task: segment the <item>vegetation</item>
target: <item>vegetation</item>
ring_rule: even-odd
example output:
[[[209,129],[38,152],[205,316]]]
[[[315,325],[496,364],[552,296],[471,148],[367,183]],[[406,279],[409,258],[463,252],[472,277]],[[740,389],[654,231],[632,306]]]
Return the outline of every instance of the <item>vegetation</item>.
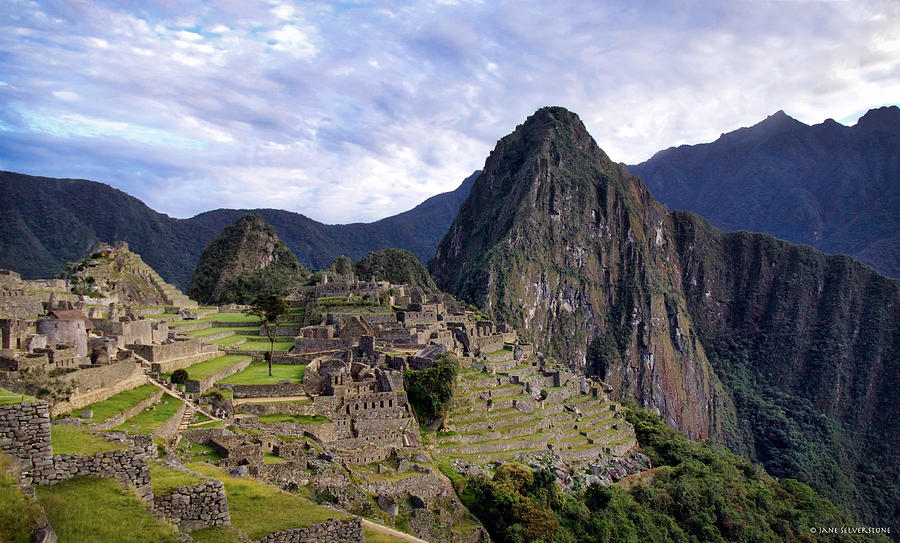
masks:
[[[272,365],[270,374],[266,363],[256,362],[252,362],[248,367],[241,371],[220,381],[221,383],[250,385],[257,384],[276,384],[282,381],[298,382],[302,382],[305,369],[305,365],[296,365],[276,364]]]
[[[37,398],[35,398],[26,394],[19,394],[0,387],[0,406],[30,401],[37,401]]]
[[[182,401],[167,395],[163,395],[160,402],[149,407],[130,419],[126,420],[123,424],[115,428],[115,430],[121,430],[133,433],[148,434],[163,424],[173,416],[182,405]]]
[[[348,518],[344,514],[325,507],[318,506],[302,497],[284,492],[273,486],[252,479],[231,477],[224,469],[202,463],[193,463],[185,466],[192,470],[224,482],[228,499],[232,526],[242,531],[252,540],[257,540],[268,534],[282,530],[308,526],[332,518]]]
[[[114,479],[76,478],[50,486],[40,486],[36,488],[37,496],[60,542],[71,543],[94,543],[100,541],[113,541],[123,543],[178,543],[177,530],[171,525],[155,518],[138,499],[132,491],[125,490]]]
[[[159,388],[151,384],[145,384],[135,388],[121,392],[105,400],[99,401],[82,408],[82,410],[89,410],[93,411],[93,416],[91,420],[94,422],[101,422],[106,420],[133,407],[160,390]]]
[[[202,380],[226,368],[233,366],[239,362],[248,358],[247,356],[239,355],[224,355],[190,366],[190,379]],[[173,374],[173,379],[176,373],[182,370],[176,370]]]
[[[642,482],[605,487],[595,484],[571,494],[562,493],[556,485],[554,475],[547,471],[533,471],[518,464],[506,464],[498,468],[492,479],[478,475],[466,483],[454,482],[464,501],[485,525],[494,540],[500,543],[543,542],[632,542],[811,541],[810,528],[854,525],[849,516],[807,486],[792,479],[777,481],[756,466],[720,448],[701,442],[692,442],[665,425],[659,417],[646,411],[631,410],[628,415],[644,451],[657,467],[639,477]],[[842,535],[841,541],[887,541],[878,537]]]
[[[185,384],[190,378],[188,371],[185,369],[181,368],[176,370],[171,374],[170,379],[171,383],[176,384]]]
[[[77,427],[65,424],[53,424],[51,430],[52,454],[75,454],[90,455],[98,453],[125,449],[126,445],[108,440],[104,438]]]
[[[411,252],[403,249],[394,249],[390,248],[371,252],[356,264],[356,274],[360,280],[371,281],[387,281],[393,284],[406,284],[414,288],[418,287],[427,293],[436,292],[438,289],[427,270],[415,257]]]
[[[447,414],[450,408],[454,384],[459,368],[458,360],[453,356],[443,352],[437,359],[434,367],[423,370],[407,370],[404,375],[408,400],[413,409],[418,421],[422,424]]]
[[[275,294],[269,294],[263,293],[256,296],[245,313],[255,316],[261,320],[264,329],[270,343],[270,349],[266,359],[268,363],[269,375],[272,376],[272,360],[274,353],[278,319],[289,312],[288,304],[282,296]]]
[[[152,490],[153,494],[160,496],[170,495],[176,488],[188,486],[193,486],[202,483],[204,479],[193,474],[180,471],[170,467],[157,461],[150,461],[148,464],[151,476]]]
[[[14,468],[14,458],[0,452],[0,505],[0,541],[12,543],[31,543],[31,532],[37,527],[39,513],[33,502],[24,496],[21,490],[17,485],[18,481]]]
[[[262,292],[282,296],[292,287],[304,284],[309,273],[279,238],[274,229],[258,214],[248,214],[227,227],[202,251],[187,291],[189,296],[204,303],[230,303],[249,304]]]

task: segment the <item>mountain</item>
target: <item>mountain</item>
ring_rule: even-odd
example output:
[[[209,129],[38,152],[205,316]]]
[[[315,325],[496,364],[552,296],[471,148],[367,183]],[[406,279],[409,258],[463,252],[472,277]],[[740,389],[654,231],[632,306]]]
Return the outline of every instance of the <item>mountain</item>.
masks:
[[[342,253],[358,260],[372,251],[388,247],[400,247],[410,251],[423,263],[432,257],[438,242],[455,216],[458,206],[467,195],[478,172],[466,179],[456,190],[430,198],[411,210],[375,222],[340,225],[326,225],[296,213],[272,209],[240,210],[222,209],[206,212],[189,219],[175,219],[154,211],[137,199],[107,185],[90,181],[36,177],[10,172],[0,172],[0,267],[18,271],[26,278],[51,277],[66,267],[66,263],[77,261],[100,242],[125,241],[168,281],[184,289],[188,284],[202,250],[226,227],[248,213],[259,214],[271,225],[303,264],[321,270]]]
[[[381,280],[388,281],[393,284],[407,284],[413,287],[421,288],[424,292],[429,293],[437,291],[437,287],[426,269],[408,250],[389,248],[370,253],[356,264],[356,274],[359,279],[367,281],[372,280],[377,281]]]
[[[900,284],[845,256],[831,256],[761,234],[723,233],[695,214],[668,211],[624,165],[612,163],[574,113],[553,106],[539,110],[497,144],[428,267],[438,286],[513,325],[543,353],[608,382],[616,398],[635,398],[641,405],[658,410],[667,422],[692,438],[708,438],[763,464],[776,477],[798,477],[832,499],[851,508],[859,518],[874,522],[900,517],[900,461],[889,452],[900,443],[894,423],[900,416],[900,404],[895,393],[900,377]]]
[[[273,229],[258,214],[248,214],[227,227],[202,251],[186,294],[192,298],[204,304],[217,304],[230,303],[249,304],[259,293],[269,293],[285,295],[292,286],[300,286],[311,273],[302,266]]]
[[[870,110],[850,128],[830,120],[810,126],[793,119],[780,111],[754,126],[725,134],[712,143],[672,148],[657,153],[650,159],[628,169],[642,178],[656,197],[671,208],[696,212],[723,230],[764,232],[789,241],[810,245],[825,252],[851,255],[886,275],[900,279],[900,107],[892,106]]]

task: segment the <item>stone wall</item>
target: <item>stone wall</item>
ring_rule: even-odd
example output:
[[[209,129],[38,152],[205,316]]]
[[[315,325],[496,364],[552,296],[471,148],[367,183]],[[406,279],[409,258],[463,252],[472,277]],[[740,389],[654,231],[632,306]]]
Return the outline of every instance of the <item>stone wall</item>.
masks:
[[[298,383],[292,384],[253,385],[233,385],[232,388],[234,394],[234,398],[282,397],[287,396],[300,396],[305,395],[305,389],[303,385]]]
[[[169,373],[179,369],[187,368],[194,364],[215,358],[223,354],[222,352],[218,351],[218,346],[214,344],[209,345],[204,345],[201,353],[165,361],[161,362],[153,362],[151,365],[151,371],[158,373]]]
[[[138,414],[146,408],[156,403],[162,397],[163,391],[159,390],[137,404],[123,412],[115,415],[99,423],[92,425],[93,430],[107,430],[123,424],[127,420]]]
[[[149,503],[152,496],[150,472],[142,451],[126,450],[98,453],[92,456],[80,455],[55,455],[53,458],[54,474],[34,480],[39,484],[53,484],[79,476],[101,478],[113,478],[123,485],[133,487],[140,498]]]
[[[317,414],[315,404],[311,401],[301,401],[297,402],[252,403],[241,404],[236,408],[239,413],[255,415],[259,416],[273,414],[300,415],[307,415],[311,416]]]
[[[230,526],[230,517],[224,484],[217,480],[211,480],[193,486],[179,487],[173,490],[171,494],[163,496],[153,496],[153,508],[155,513],[178,525],[180,529],[188,531],[215,526]]]
[[[354,342],[352,338],[336,338],[332,339],[318,338],[297,337],[294,341],[293,352],[302,353],[322,352],[339,350],[351,348]]]
[[[358,517],[345,521],[337,519],[329,519],[322,523],[303,528],[297,528],[269,534],[261,539],[259,543],[328,543],[333,542],[364,543],[362,520]]]
[[[90,367],[67,374],[62,377],[72,383],[74,391],[67,401],[54,404],[51,411],[53,416],[79,409],[92,403],[104,400],[118,393],[135,387],[145,383],[147,379],[141,366],[131,358],[106,365]]]
[[[157,345],[129,344],[128,348],[150,362],[163,362],[195,355],[207,352],[202,342],[193,338],[192,340],[180,341]]]
[[[182,402],[175,414],[164,423],[153,431],[152,435],[166,441],[169,441],[175,437],[185,412],[187,405],[186,403]]]
[[[10,454],[18,460],[23,474],[23,481],[30,485],[33,479],[41,480],[46,476],[52,476],[53,468],[50,429],[50,409],[46,402],[29,402],[0,406],[0,449]]]
[[[218,381],[226,378],[246,368],[252,362],[249,357],[231,366],[225,368],[203,379],[199,380],[189,379],[185,385],[185,391],[194,393],[202,393],[212,386]]]

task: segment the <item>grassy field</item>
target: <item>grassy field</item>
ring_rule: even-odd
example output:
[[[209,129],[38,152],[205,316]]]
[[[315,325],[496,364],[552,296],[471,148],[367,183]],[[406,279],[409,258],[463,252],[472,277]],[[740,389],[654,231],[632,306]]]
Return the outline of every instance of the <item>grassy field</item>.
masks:
[[[8,405],[13,404],[20,403],[24,401],[37,401],[37,399],[31,396],[19,394],[9,391],[3,388],[0,388],[0,405]]]
[[[241,334],[236,334],[215,340],[210,342],[221,346],[225,346],[237,344],[246,341],[248,336]]]
[[[269,423],[290,422],[300,424],[319,424],[331,421],[327,418],[320,415],[315,415],[311,416],[307,415],[291,415],[275,413],[276,414],[263,415],[259,416],[259,423]]]
[[[16,486],[17,478],[13,469],[14,459],[0,452],[0,541],[12,543],[30,543],[32,530],[36,527],[38,513],[35,506],[23,495],[20,489]]]
[[[126,421],[115,429],[122,430],[133,433],[148,434],[160,426],[173,416],[180,407],[183,402],[168,395],[164,395],[160,402],[149,407],[130,419]]]
[[[258,318],[254,316],[241,313],[211,313],[200,320],[215,322],[259,322]]]
[[[61,543],[91,543],[100,542],[135,543],[178,543],[176,528],[153,517],[138,500],[133,492],[124,490],[114,479],[77,478],[51,486],[40,486],[36,488],[37,496],[47,515],[49,521]]]
[[[224,369],[234,365],[249,357],[241,355],[225,355],[195,364],[187,368],[189,379],[201,380],[214,374]]]
[[[83,408],[85,410],[93,410],[93,422],[101,422],[136,405],[161,389],[151,384],[145,384],[130,390],[124,391],[105,400],[91,404]],[[81,409],[75,412],[80,413]]]
[[[51,426],[51,441],[53,454],[76,454],[91,455],[96,453],[127,449],[125,444],[109,441],[102,437],[70,425],[59,424]]]
[[[239,345],[235,348],[245,351],[268,351],[271,345],[268,340],[250,340]],[[274,344],[274,351],[287,351],[293,347],[293,341],[276,341]]]
[[[232,527],[215,527],[194,531],[189,534],[196,543],[243,543],[243,541]]]
[[[148,465],[151,475],[151,481],[153,494],[160,496],[170,495],[172,491],[179,487],[196,485],[205,481],[201,477],[180,471],[155,461],[149,461]]]
[[[212,335],[225,332],[236,332],[259,331],[259,326],[245,326],[243,327],[211,327],[188,331],[186,334],[198,338],[206,337]]]
[[[268,534],[278,531],[320,523],[330,518],[347,519],[347,515],[315,504],[299,496],[287,493],[273,486],[251,479],[230,477],[224,469],[204,463],[190,463],[186,467],[210,477],[221,480],[225,485],[229,503],[232,526],[242,531],[252,540],[257,540]]]
[[[366,526],[363,527],[364,536],[364,541],[367,543],[407,543],[407,541],[394,536],[376,531]]]
[[[294,365],[272,364],[272,376],[268,376],[268,365],[264,362],[252,362],[246,369],[233,375],[219,382],[229,384],[276,384],[287,379],[293,382],[302,382],[305,369],[305,365]]]

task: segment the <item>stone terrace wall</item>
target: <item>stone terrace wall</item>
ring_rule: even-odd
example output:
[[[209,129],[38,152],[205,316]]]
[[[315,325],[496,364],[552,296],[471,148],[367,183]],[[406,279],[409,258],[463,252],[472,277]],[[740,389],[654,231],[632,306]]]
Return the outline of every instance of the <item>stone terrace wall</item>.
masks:
[[[298,528],[269,534],[261,539],[260,543],[323,543],[337,542],[364,543],[362,520],[357,517],[347,521],[336,519],[330,519],[320,524],[315,524],[305,528]]]
[[[305,389],[303,384],[295,383],[297,384],[247,385],[233,385],[232,390],[235,398],[279,397],[290,396],[298,396],[305,395]]]
[[[152,435],[162,439],[168,441],[174,438],[178,430],[187,407],[186,403],[182,402],[176,413],[160,426],[153,430]]]
[[[33,479],[39,479],[53,475],[53,462],[51,446],[49,405],[45,402],[24,402],[0,407],[0,449],[10,454],[19,460],[23,474],[23,482],[30,485]]]
[[[123,424],[127,420],[133,417],[151,405],[155,404],[162,397],[163,391],[159,390],[137,404],[123,412],[115,415],[106,420],[91,426],[95,430],[107,430]]]
[[[252,359],[248,357],[231,366],[225,368],[203,379],[199,380],[191,379],[186,382],[185,389],[187,392],[198,393],[204,392],[218,381],[226,378],[241,371],[251,364]]]
[[[307,415],[311,416],[317,414],[315,404],[311,401],[301,401],[297,402],[254,403],[241,404],[235,407],[238,413],[255,415],[259,416],[273,414],[302,415]]]
[[[153,508],[156,513],[178,525],[180,529],[187,531],[208,527],[230,525],[230,517],[224,485],[220,480],[204,482],[193,486],[176,488],[170,495],[153,497]]]
[[[172,372],[178,369],[182,369],[187,368],[194,364],[215,358],[225,353],[218,351],[218,347],[215,343],[210,345],[204,345],[204,351],[198,354],[183,357],[162,362],[153,362],[151,365],[151,371],[158,373],[165,373]]]
[[[142,367],[132,358],[106,365],[91,367],[67,374],[62,377],[74,385],[74,391],[67,401],[54,404],[51,410],[53,416],[79,409],[92,403],[104,400],[118,393],[135,387],[144,384],[147,380]]]
[[[152,496],[150,472],[142,451],[126,450],[99,453],[92,456],[78,455],[54,455],[53,460],[55,472],[52,477],[47,477],[34,481],[40,484],[50,485],[79,476],[102,478],[113,478],[121,484],[133,487],[140,498],[149,503]]]

